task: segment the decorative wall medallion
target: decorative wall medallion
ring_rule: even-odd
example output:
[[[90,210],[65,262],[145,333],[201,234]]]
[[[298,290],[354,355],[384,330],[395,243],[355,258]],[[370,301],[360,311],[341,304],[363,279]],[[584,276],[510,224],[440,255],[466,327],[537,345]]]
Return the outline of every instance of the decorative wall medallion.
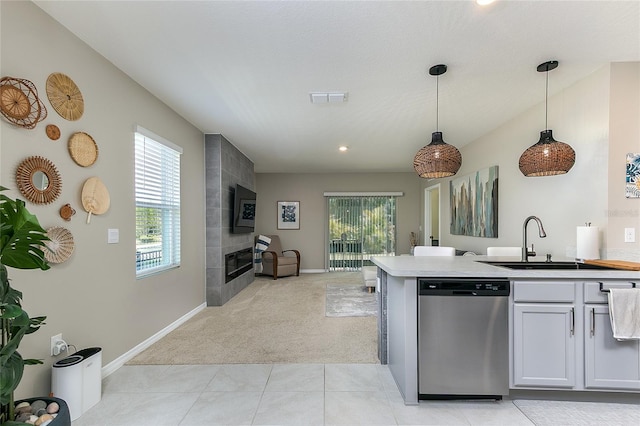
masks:
[[[67,203],[61,207],[59,213],[61,217],[62,218],[67,221],[70,221],[72,216],[76,213],[75,209],[73,209],[69,203]]]
[[[68,142],[68,150],[73,160],[79,165],[83,167],[86,167],[94,164],[98,156],[98,148],[96,143],[90,135],[84,132],[75,132],[70,138]]]
[[[45,242],[46,248],[44,251],[44,258],[50,263],[61,263],[67,260],[73,252],[75,246],[73,236],[70,231],[62,227],[52,227],[47,230],[47,236],[50,240]]]
[[[57,126],[53,124],[50,124],[46,126],[46,133],[49,138],[54,141],[59,139],[61,134],[60,130]]]
[[[23,196],[33,203],[40,204],[48,204],[57,199],[60,194],[62,185],[61,178],[54,164],[47,159],[39,156],[33,156],[27,158],[20,163],[16,171],[16,181],[19,189]]]
[[[71,78],[62,73],[51,73],[47,79],[46,86],[46,90],[49,101],[58,114],[65,119],[72,121],[78,120],[83,114],[84,110],[84,103],[81,91]]]
[[[35,85],[29,80],[10,77],[3,77],[0,81],[0,111],[5,118],[11,123],[29,129],[35,128],[38,122],[44,120],[48,114],[45,106],[39,98],[37,92]]]

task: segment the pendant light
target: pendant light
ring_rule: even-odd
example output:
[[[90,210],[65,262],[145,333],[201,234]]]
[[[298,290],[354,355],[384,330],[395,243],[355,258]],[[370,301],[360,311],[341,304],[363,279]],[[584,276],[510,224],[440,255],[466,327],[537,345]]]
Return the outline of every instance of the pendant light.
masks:
[[[538,142],[527,149],[521,156],[519,160],[519,167],[524,176],[528,177],[549,176],[564,174],[570,170],[575,162],[575,152],[570,145],[563,142],[556,141],[553,137],[552,130],[548,129],[547,122],[548,100],[548,72],[558,67],[558,61],[549,61],[538,65],[537,72],[546,72],[545,114],[545,130],[540,132],[540,138]]]
[[[438,178],[447,177],[455,175],[461,166],[462,160],[461,154],[457,148],[444,142],[441,131],[432,132],[432,139],[430,143],[419,150],[415,156],[413,164],[416,172],[422,178]],[[437,97],[436,130],[438,130],[438,77],[447,71],[447,65],[439,64],[430,68],[429,74],[436,77]]]

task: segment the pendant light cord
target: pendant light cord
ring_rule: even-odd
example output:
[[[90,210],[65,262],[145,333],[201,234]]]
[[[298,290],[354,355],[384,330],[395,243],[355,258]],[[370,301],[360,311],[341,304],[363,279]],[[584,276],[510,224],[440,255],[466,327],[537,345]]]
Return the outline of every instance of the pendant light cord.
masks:
[[[439,131],[439,76],[440,75],[436,76],[436,131]]]
[[[546,74],[546,80],[545,99],[545,131],[548,130],[548,92],[549,72],[547,69]]]

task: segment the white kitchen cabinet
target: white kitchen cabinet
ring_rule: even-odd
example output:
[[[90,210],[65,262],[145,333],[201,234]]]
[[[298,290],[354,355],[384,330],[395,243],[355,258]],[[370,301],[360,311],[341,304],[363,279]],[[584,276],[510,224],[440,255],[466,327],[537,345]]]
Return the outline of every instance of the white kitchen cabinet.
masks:
[[[584,333],[585,365],[585,389],[601,389],[640,390],[640,340],[619,341],[613,338],[607,302],[607,293],[600,292],[600,283],[585,283],[585,301],[590,302],[584,305],[584,318],[585,322]],[[630,283],[610,283],[604,282],[605,288],[618,287],[627,287]]]
[[[514,385],[518,386],[554,388],[573,388],[576,384],[576,371],[575,367],[576,347],[575,324],[575,306],[567,304],[541,303],[515,303],[514,307],[513,330],[513,349]]]
[[[613,281],[577,283],[569,281],[530,281],[526,282],[514,282],[512,328],[513,355],[512,362],[512,383],[515,388],[544,389],[601,390],[640,391],[640,340],[620,341],[613,338],[609,316],[607,293],[600,291],[615,287],[625,288],[633,285],[628,281]]]

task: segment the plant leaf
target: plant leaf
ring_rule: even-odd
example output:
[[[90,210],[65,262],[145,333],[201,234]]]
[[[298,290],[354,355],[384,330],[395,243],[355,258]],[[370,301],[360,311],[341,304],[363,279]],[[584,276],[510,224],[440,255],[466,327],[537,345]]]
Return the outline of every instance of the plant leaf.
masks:
[[[20,269],[49,269],[48,263],[44,257],[43,249],[48,238],[45,231],[40,225],[36,216],[30,213],[26,207],[24,201],[18,199],[12,200],[3,194],[0,194],[0,220],[2,224],[0,228],[0,263]]]
[[[23,375],[24,369],[24,363],[20,353],[15,352],[4,364],[0,365],[0,403],[4,404],[8,403],[10,397],[17,387]]]

